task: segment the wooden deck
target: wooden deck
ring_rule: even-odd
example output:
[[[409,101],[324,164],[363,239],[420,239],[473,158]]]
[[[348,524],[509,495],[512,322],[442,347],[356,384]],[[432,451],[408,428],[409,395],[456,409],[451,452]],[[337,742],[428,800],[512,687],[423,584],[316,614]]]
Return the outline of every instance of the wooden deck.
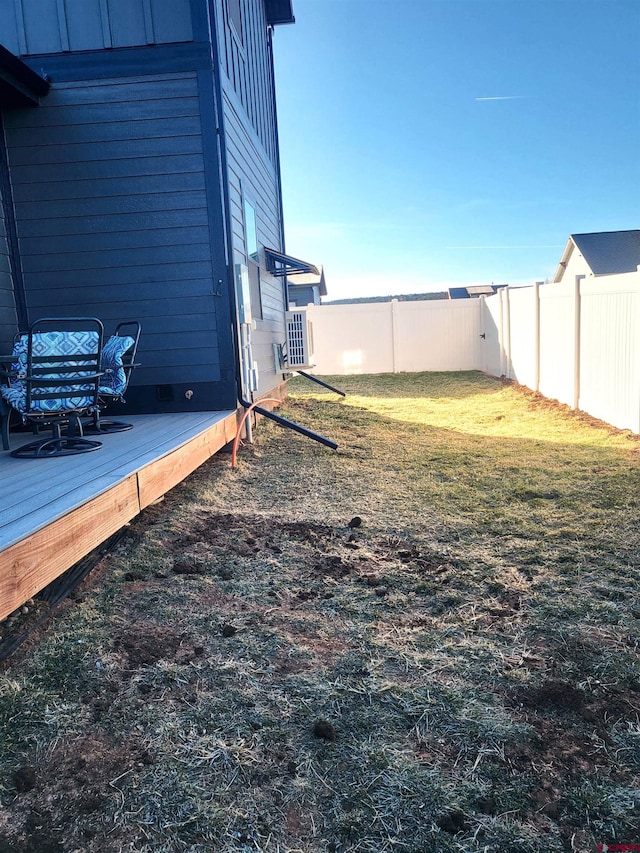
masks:
[[[54,459],[15,459],[5,452],[0,455],[0,620],[5,617],[127,523],[143,509],[178,483],[235,437],[237,418],[236,411],[198,413],[125,416],[135,427],[130,431],[100,436],[103,446],[94,452]],[[33,439],[30,433],[11,435],[12,449]]]

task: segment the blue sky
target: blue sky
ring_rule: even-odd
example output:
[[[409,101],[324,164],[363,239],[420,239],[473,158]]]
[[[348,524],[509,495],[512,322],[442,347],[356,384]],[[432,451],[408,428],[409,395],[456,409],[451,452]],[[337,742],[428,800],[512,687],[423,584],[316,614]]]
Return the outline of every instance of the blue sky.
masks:
[[[530,283],[552,277],[570,233],[640,228],[640,2],[636,0],[294,0],[295,25],[277,27],[274,43],[287,252],[325,266],[329,299],[438,290],[460,283]]]

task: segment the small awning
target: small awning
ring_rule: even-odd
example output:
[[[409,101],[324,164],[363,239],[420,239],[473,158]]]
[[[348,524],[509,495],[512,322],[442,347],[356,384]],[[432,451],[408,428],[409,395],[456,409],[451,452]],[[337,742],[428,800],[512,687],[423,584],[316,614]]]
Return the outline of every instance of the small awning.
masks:
[[[289,274],[287,277],[287,282],[289,286],[310,287],[318,286],[318,292],[320,296],[327,296],[327,291],[323,266],[318,266],[318,274],[308,273],[303,273]]]
[[[273,275],[277,277],[282,277],[298,273],[309,273],[316,276],[320,275],[318,268],[312,264],[266,247],[264,248],[266,268]]]
[[[0,44],[0,108],[18,108],[38,105],[40,97],[48,93],[50,86],[49,82],[39,75]]]

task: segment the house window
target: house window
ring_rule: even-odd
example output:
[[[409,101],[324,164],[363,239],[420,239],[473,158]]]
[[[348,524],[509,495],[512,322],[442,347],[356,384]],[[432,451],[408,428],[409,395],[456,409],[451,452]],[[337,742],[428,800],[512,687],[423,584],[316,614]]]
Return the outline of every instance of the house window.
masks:
[[[245,226],[245,241],[251,300],[251,314],[256,319],[263,319],[263,314],[260,281],[259,247],[258,240],[255,207],[245,197],[243,201]]]
[[[243,41],[241,7],[241,0],[227,0],[227,5],[228,19],[242,45]]]

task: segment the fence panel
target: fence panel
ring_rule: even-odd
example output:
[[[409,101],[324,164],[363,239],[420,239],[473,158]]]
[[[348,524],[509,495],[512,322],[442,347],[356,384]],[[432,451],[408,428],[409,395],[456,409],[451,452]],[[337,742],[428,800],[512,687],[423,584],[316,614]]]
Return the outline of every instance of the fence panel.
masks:
[[[485,299],[481,299],[482,311],[482,334],[484,334],[483,347],[482,370],[491,375],[496,376],[503,376],[503,305],[501,294],[498,293]]]
[[[582,410],[615,426],[640,432],[640,272],[605,277],[577,279],[569,283],[556,283],[503,291],[486,300],[483,316],[487,347],[484,362],[485,371],[494,375],[506,375],[550,398]]]
[[[640,432],[640,288],[635,284],[633,275],[619,276],[583,281],[581,287],[580,360],[580,385],[579,408],[617,427]]]
[[[307,306],[307,312],[313,326],[315,373],[327,375],[340,375],[394,372],[393,339],[392,318],[388,303]]]
[[[509,319],[511,326],[509,338],[510,346],[506,368],[506,375],[521,384],[535,390],[538,382],[536,338],[539,333],[536,320],[536,287],[508,289],[505,296],[509,301]]]
[[[574,406],[575,347],[574,324],[575,310],[575,297],[573,285],[567,286],[559,283],[545,285],[540,287],[540,372],[539,390],[543,395],[571,406]]]
[[[480,302],[476,299],[460,299],[462,300],[400,301],[391,303],[394,320],[394,334],[396,354],[395,366],[396,372],[451,371],[481,369],[480,326]]]
[[[418,301],[307,306],[308,315],[313,325],[315,373],[337,375],[369,373],[462,370],[482,369],[480,342],[480,300],[425,300]]]

